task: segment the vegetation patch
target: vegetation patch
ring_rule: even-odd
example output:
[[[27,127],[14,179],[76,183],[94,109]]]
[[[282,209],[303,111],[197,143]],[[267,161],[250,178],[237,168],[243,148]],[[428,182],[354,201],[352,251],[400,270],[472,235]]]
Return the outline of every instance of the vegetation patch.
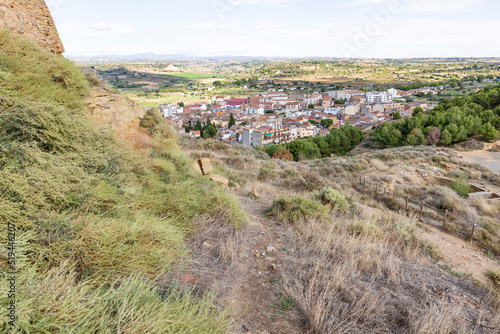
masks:
[[[321,222],[325,222],[330,220],[330,208],[317,201],[301,196],[290,196],[275,200],[271,208],[268,213],[276,216],[277,220],[290,224],[295,224],[309,220],[315,220]]]

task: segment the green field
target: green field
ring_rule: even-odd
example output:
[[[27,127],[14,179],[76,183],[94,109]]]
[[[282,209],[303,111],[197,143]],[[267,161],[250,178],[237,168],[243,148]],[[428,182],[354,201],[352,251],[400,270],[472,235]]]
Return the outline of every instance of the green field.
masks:
[[[168,76],[174,77],[185,78],[183,79],[194,80],[199,79],[214,78],[214,76],[213,75],[194,73],[180,73],[176,74],[168,74]]]

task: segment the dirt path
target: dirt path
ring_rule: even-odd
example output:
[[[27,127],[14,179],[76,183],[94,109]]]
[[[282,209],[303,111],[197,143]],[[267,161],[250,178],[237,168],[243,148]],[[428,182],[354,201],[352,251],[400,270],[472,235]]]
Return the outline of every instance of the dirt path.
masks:
[[[238,334],[249,333],[276,333],[291,334],[303,332],[294,319],[293,311],[282,311],[279,306],[282,298],[279,279],[281,267],[287,261],[289,248],[294,239],[293,232],[264,214],[272,199],[269,195],[261,199],[254,199],[247,197],[239,196],[240,203],[245,208],[250,219],[248,226],[242,231],[239,237],[240,243],[240,256],[231,263],[217,261],[216,240],[199,236],[192,246],[193,257],[187,273],[181,274],[180,278],[187,275],[194,281],[186,280],[183,284],[189,287],[194,287],[201,293],[211,290],[215,291],[218,303],[222,306],[229,308],[234,319],[236,319],[232,333]],[[207,243],[215,247],[210,248]]]
[[[496,143],[486,143],[484,149],[480,150],[468,151],[461,151],[457,152],[459,156],[471,162],[478,163],[488,168],[492,171],[496,173],[500,173],[500,153],[489,151],[494,147],[500,147],[500,145],[497,141]]]

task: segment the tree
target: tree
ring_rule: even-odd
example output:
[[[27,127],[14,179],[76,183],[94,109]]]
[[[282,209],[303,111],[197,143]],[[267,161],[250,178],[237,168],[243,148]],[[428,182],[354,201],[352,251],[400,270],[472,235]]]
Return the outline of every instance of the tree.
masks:
[[[483,134],[483,140],[488,141],[494,141],[498,139],[499,137],[499,133],[497,129],[490,123],[486,123],[480,128],[479,132],[482,136]]]
[[[209,125],[204,132],[204,138],[212,138],[216,136],[217,134],[217,130],[215,126],[213,125]]]
[[[332,119],[325,119],[321,120],[321,123],[324,128],[330,128],[333,124],[334,123]]]
[[[400,120],[402,117],[399,111],[395,111],[397,112],[393,113],[393,119],[396,120]]]
[[[441,130],[437,127],[433,127],[428,133],[426,137],[428,143],[435,146],[440,142],[441,138]]]
[[[313,104],[309,104],[308,107],[308,109],[314,109],[315,105]]]
[[[451,144],[453,139],[453,137],[451,133],[446,129],[442,132],[441,141],[442,143],[447,146]]]
[[[178,106],[182,108],[186,106],[185,105],[184,102],[180,102],[179,101]]]
[[[316,121],[314,120],[309,120],[309,124],[310,123],[314,125],[316,125]]]
[[[228,124],[229,129],[230,128],[236,124],[233,114],[231,112],[230,117]]]
[[[413,113],[414,116],[420,113],[424,113],[424,110],[420,107],[415,107]]]
[[[286,149],[282,149],[282,150],[275,152],[273,156],[274,159],[281,159],[291,161],[293,161],[293,155]]]
[[[406,95],[405,100],[407,103],[414,102],[414,100],[411,96],[407,96]]]
[[[400,131],[390,124],[388,123],[383,123],[382,127],[380,129],[376,131],[375,136],[378,138],[379,142],[383,143],[387,148],[401,146],[402,142],[402,135],[401,131]]]

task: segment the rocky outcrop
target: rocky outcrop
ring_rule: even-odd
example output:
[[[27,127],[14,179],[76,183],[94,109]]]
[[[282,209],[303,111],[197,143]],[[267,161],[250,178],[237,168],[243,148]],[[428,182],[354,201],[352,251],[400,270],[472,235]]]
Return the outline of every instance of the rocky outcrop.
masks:
[[[8,28],[31,39],[44,49],[57,54],[63,54],[64,48],[49,10],[44,0],[0,0],[0,28]]]
[[[115,94],[106,88],[100,87],[93,87],[90,94],[86,101],[87,103],[87,110],[93,124],[98,127],[104,127],[108,126],[116,130],[119,137],[123,140],[132,143],[134,147],[142,147],[147,145],[150,140],[150,135],[148,131],[139,126],[140,119],[145,115],[146,111],[144,108],[135,102],[121,95]]]

